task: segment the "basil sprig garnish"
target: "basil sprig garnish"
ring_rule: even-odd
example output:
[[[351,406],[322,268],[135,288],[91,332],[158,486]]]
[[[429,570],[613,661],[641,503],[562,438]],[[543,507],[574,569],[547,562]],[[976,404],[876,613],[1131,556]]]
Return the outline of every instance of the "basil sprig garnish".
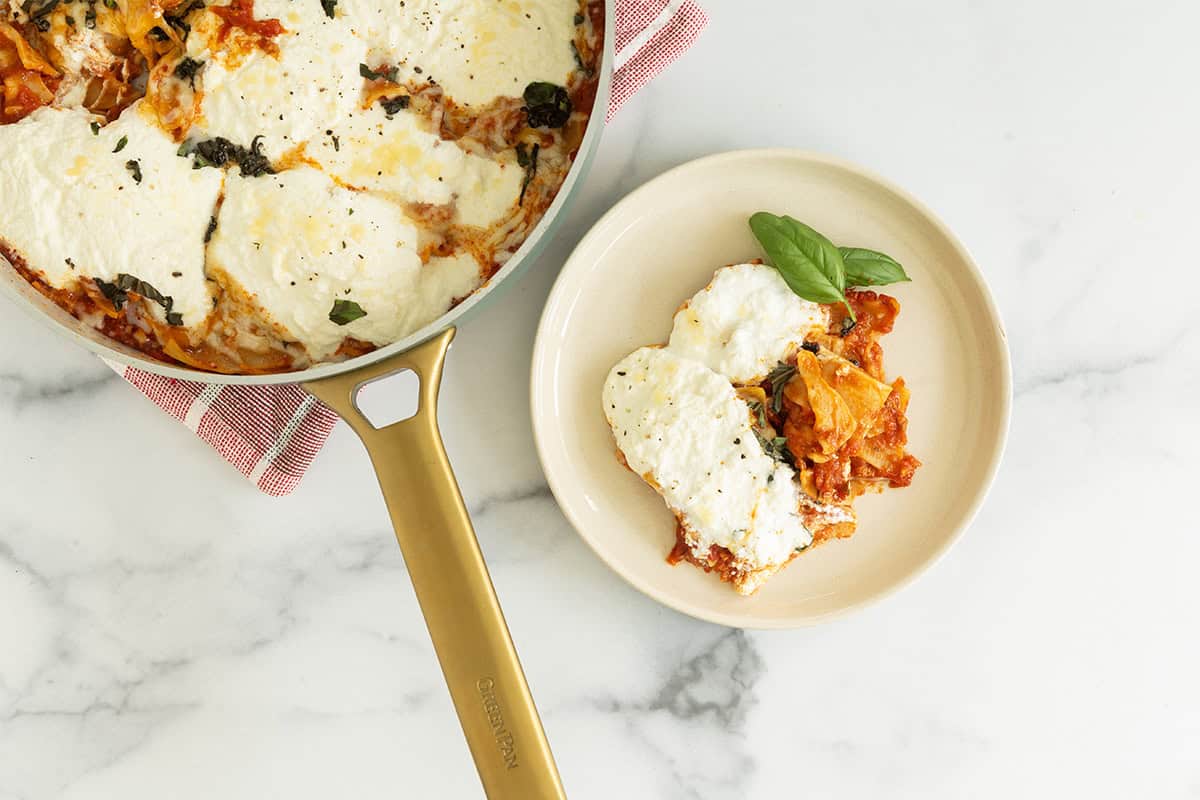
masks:
[[[902,282],[907,282],[911,280],[901,265],[888,255],[864,248],[839,248],[844,264],[847,284],[854,286],[876,286]]]
[[[367,312],[354,301],[336,299],[329,314],[329,320],[340,326],[344,325],[366,316]]]
[[[750,217],[749,225],[771,262],[794,292],[802,298],[819,303],[840,303],[846,306],[852,321],[857,319],[845,296],[846,286],[876,286],[910,280],[900,264],[885,254],[861,248],[839,248],[819,232],[789,216],[779,216],[766,212],[758,212]]]

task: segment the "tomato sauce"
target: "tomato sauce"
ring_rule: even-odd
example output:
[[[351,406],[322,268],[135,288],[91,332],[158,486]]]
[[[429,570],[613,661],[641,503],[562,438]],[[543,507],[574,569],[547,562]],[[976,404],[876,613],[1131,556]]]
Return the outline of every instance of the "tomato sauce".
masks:
[[[278,55],[278,46],[272,39],[286,32],[278,19],[259,20],[254,17],[254,0],[234,0],[227,6],[212,6],[209,10],[224,21],[218,35],[218,40],[226,41],[235,28],[256,39],[256,46],[273,55]]]

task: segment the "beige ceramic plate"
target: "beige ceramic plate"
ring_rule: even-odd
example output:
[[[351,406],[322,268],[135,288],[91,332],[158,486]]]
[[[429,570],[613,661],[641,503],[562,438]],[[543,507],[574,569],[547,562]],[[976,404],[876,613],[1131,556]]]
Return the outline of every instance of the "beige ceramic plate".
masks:
[[[910,581],[949,547],[974,518],[1000,462],[1008,426],[1011,391],[1010,363],[1001,321],[982,277],[961,245],[931,213],[903,192],[849,164],[793,150],[759,150],[722,154],[691,162],[656,178],[618,203],[585,237],[561,271],[540,323],[532,369],[532,413],[538,449],[550,485],[565,514],[600,557],[642,592],[682,612],[717,623],[741,627],[792,627],[817,622],[872,601]],[[859,530],[851,539],[824,544],[797,558],[753,597],[740,597],[731,587],[689,565],[669,566],[664,559],[674,540],[674,518],[654,491],[616,461],[612,439],[601,409],[601,384],[613,364],[638,346],[666,341],[677,306],[709,281],[716,267],[761,256],[746,219],[759,209],[795,216],[842,245],[867,247],[889,253],[904,264],[913,282],[890,288],[903,306],[894,331],[884,339],[887,377],[904,376],[912,391],[909,432],[911,451],[924,462],[911,487],[859,499]]]

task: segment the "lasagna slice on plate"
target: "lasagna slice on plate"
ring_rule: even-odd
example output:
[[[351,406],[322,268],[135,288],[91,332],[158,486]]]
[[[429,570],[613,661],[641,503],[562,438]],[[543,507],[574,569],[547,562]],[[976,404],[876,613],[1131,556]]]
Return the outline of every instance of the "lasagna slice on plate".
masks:
[[[851,502],[866,490],[908,485],[919,462],[905,451],[908,393],[902,380],[884,383],[879,337],[890,330],[900,306],[894,299],[867,291],[849,291],[846,297],[858,321],[849,325],[845,307],[810,302],[795,295],[776,269],[756,262],[720,268],[709,285],[679,308],[668,345],[639,348],[613,367],[604,386],[603,403],[621,461],[659,493],[677,518],[677,542],[667,558],[672,563],[686,560],[716,575],[747,596],[792,559],[816,543],[852,535],[857,525]]]

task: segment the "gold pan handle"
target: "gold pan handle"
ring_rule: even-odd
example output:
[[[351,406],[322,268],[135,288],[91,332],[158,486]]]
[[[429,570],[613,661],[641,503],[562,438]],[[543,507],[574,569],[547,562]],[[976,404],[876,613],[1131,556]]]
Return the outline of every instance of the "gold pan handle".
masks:
[[[411,579],[459,718],[487,796],[492,800],[537,800],[566,798],[561,781],[436,424],[437,399],[445,356],[455,332],[452,327],[430,341],[363,369],[305,384],[304,388],[342,416],[361,438],[373,463]],[[409,369],[420,378],[419,408],[414,416],[377,430],[356,407],[356,394],[364,384]]]

